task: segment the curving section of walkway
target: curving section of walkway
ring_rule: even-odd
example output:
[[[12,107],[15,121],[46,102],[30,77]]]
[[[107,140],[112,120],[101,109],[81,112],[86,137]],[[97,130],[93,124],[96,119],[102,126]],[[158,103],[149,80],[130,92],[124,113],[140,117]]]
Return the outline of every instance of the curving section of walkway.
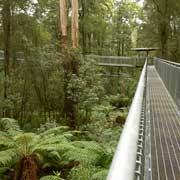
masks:
[[[177,107],[166,88],[156,70],[154,66],[148,66],[147,83],[147,92],[149,112],[150,126],[150,132],[151,136],[150,141],[151,141],[150,154],[150,167],[149,169],[151,173],[150,178],[152,180],[180,180],[180,112]]]

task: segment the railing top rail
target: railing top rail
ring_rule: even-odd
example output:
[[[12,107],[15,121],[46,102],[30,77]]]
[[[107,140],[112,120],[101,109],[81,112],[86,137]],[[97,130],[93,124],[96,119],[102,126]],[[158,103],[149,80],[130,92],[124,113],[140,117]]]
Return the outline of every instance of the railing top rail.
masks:
[[[138,140],[139,132],[139,128],[141,117],[141,112],[143,104],[143,96],[146,84],[146,78],[147,62],[147,58],[143,69],[141,75],[137,88],[131,107],[128,116],[119,142],[115,153],[107,179],[108,180],[115,180],[119,179],[126,180],[134,180],[136,161],[137,152]]]
[[[164,59],[158,58],[154,58],[161,61],[175,66],[180,67],[180,63],[178,63],[170,61]]]
[[[111,56],[97,55],[89,54],[85,56],[95,58],[109,59],[129,59],[127,60],[133,59],[133,57],[123,56]]]

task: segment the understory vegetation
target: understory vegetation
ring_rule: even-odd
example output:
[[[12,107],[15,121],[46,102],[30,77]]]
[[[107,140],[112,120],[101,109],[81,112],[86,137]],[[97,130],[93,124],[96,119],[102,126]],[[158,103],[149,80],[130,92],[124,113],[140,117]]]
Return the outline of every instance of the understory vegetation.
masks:
[[[68,84],[63,75],[63,58],[60,54],[56,54],[52,47],[51,52],[45,48],[43,51],[38,50],[32,58],[21,64],[18,64],[16,68],[12,73],[9,92],[10,96],[5,99],[1,98],[1,118],[4,115],[8,116],[0,119],[0,177],[4,180],[12,179],[16,180],[23,179],[34,180],[38,178],[42,180],[48,179],[87,180],[103,180],[106,176],[123,126],[130,106],[140,72],[140,69],[135,72],[131,70],[123,69],[118,77],[106,77],[101,74],[105,71],[101,68],[97,67],[94,60],[84,58],[76,52],[70,54],[70,58],[78,62],[79,66],[78,75],[72,74],[68,77]],[[64,105],[66,100],[65,97],[73,104],[74,119],[70,119],[65,112]],[[38,62],[35,60],[38,56]],[[64,89],[66,87],[66,96]]]

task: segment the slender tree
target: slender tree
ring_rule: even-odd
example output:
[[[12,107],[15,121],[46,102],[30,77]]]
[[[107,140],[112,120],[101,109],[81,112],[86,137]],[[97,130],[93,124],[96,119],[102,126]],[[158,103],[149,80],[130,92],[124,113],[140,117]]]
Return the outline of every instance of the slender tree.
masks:
[[[86,0],[81,0],[81,3],[82,13],[80,13],[80,16],[81,26],[80,30],[82,34],[82,50],[83,54],[86,54],[86,50],[87,52],[86,47],[87,49],[86,40],[86,35],[87,37],[86,33],[85,26],[84,20],[85,21],[86,12],[87,12],[86,8],[87,4],[86,6]]]
[[[4,98],[7,98],[8,94],[7,96],[8,92],[7,94],[8,88],[8,79],[10,75],[10,45],[11,29],[11,13],[10,0],[5,0],[7,1],[4,1],[2,13],[3,17],[2,20],[3,18],[3,26],[4,42],[4,69],[5,75],[4,92]]]

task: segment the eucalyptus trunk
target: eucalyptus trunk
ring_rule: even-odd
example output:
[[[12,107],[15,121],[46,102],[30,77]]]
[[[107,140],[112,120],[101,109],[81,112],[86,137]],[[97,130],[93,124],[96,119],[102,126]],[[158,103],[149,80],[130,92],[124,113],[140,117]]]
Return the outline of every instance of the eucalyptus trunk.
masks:
[[[79,29],[78,20],[78,0],[72,0],[72,42],[73,48],[78,48],[78,33]]]
[[[60,46],[63,48],[67,48],[68,44],[67,37],[67,26],[68,22],[67,19],[67,0],[59,0],[59,7],[60,13],[59,11],[60,17],[60,29],[59,31],[61,35],[60,36]]]

